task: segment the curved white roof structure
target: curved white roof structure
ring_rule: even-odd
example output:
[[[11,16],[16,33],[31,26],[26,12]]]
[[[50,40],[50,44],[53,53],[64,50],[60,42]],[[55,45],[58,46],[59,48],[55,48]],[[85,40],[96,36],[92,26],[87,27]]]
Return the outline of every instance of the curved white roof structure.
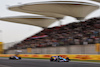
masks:
[[[95,1],[100,2],[100,0],[92,0]]]
[[[86,16],[95,10],[99,8],[99,6],[91,3],[82,2],[74,1],[49,1],[47,2],[43,2],[33,3],[21,5],[17,6],[9,7],[10,10],[22,12],[34,14],[38,14],[50,17],[59,18],[63,18],[65,16],[70,16],[74,17],[78,19],[86,17]]]
[[[32,25],[41,27],[45,28],[43,27],[47,27],[56,21],[58,21],[56,19],[52,18],[45,17],[41,16],[19,16],[15,17],[12,17],[0,18],[0,20],[11,22],[19,23],[24,24]]]

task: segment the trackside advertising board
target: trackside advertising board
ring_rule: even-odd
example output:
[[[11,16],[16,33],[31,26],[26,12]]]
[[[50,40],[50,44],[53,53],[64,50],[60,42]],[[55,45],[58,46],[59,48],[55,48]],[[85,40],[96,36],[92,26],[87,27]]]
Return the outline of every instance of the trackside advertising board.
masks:
[[[71,59],[85,60],[100,60],[100,55],[89,55],[75,54],[20,54],[19,56],[23,58],[31,58],[44,59],[48,59],[52,56],[58,56],[58,55],[64,58],[69,57]],[[14,56],[14,54],[0,54],[0,57],[7,57]]]

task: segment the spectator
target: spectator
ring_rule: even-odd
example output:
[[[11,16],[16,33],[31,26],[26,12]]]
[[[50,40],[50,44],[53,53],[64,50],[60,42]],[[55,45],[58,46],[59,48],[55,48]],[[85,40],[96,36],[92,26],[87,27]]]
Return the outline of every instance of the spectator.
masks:
[[[75,22],[65,25],[64,25],[60,27],[47,28],[35,35],[36,38],[34,39],[33,37],[35,36],[32,36],[22,41],[21,43],[17,44],[13,47],[10,49],[18,49],[16,48],[20,49],[24,48],[23,49],[30,47],[32,48],[41,47],[57,46],[72,45],[85,45],[89,44],[100,43],[100,17],[96,18],[93,18],[85,21]],[[46,35],[45,36],[45,37],[42,36]]]

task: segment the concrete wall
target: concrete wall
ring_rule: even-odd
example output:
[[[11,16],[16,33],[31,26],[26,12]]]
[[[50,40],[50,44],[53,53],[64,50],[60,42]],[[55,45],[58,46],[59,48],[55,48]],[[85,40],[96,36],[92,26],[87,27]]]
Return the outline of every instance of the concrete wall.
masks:
[[[89,45],[77,45],[65,46],[57,47],[53,47],[39,48],[33,48],[31,53],[28,53],[31,54],[39,53],[42,54],[97,54],[99,53],[95,51],[95,45],[93,44]],[[27,49],[20,49],[22,50],[22,54],[29,54],[27,53]],[[10,50],[6,53],[10,54],[15,53],[15,50]]]

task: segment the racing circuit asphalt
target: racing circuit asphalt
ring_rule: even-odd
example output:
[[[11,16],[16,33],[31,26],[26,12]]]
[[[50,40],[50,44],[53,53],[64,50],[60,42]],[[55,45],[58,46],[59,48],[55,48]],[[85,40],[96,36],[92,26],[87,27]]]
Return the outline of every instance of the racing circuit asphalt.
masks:
[[[29,59],[15,60],[10,60],[7,58],[0,58],[0,67],[100,67],[100,63],[96,63],[92,62],[88,63],[90,62],[77,62],[73,61],[69,62],[50,62],[49,60],[37,59]]]

